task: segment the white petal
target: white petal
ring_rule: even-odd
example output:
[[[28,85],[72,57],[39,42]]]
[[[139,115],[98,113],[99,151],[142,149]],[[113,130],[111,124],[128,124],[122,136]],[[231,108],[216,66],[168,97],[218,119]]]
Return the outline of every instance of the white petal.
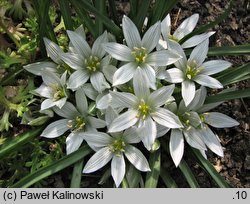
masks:
[[[223,150],[219,140],[217,136],[212,132],[210,128],[206,127],[202,129],[201,134],[205,143],[208,147],[211,150],[218,155],[222,157],[224,156]]]
[[[163,39],[166,40],[171,33],[171,21],[169,13],[163,20],[161,24],[161,32],[163,36]]]
[[[139,131],[138,133],[138,128],[134,127],[132,127],[124,131],[123,136],[124,141],[131,144],[135,143],[139,143],[141,140],[139,136],[138,135]]]
[[[107,43],[108,42],[107,31],[104,32],[104,33],[95,40],[93,45],[92,48],[92,53],[95,57],[96,56],[101,59],[105,55],[106,51],[104,50],[102,46],[104,42],[105,43]]]
[[[93,87],[90,83],[87,83],[82,86],[87,97],[90,98],[90,99],[95,101],[97,96],[98,96],[98,93]]]
[[[117,68],[115,66],[111,65],[106,65],[108,66],[104,66],[102,70],[105,77],[112,85],[113,83],[113,78],[114,74],[117,70]]]
[[[148,117],[144,120],[141,120],[140,123],[140,127],[138,127],[138,134],[147,150],[151,151],[152,146],[155,141],[157,133],[156,124],[151,118],[152,117]]]
[[[188,34],[192,32],[195,27],[197,23],[199,18],[199,14],[193,14],[193,15],[184,20],[176,30],[173,35],[179,39],[181,39]]]
[[[184,78],[184,74],[180,69],[176,68],[174,68],[166,70],[165,75],[165,80],[171,83],[179,83],[183,82]]]
[[[182,82],[182,91],[181,89],[182,96],[186,106],[188,106],[191,102],[193,99],[195,95],[195,86],[194,82],[187,80],[186,80]]]
[[[184,140],[183,135],[181,131],[177,129],[172,129],[170,138],[169,147],[170,153],[176,167],[178,166],[183,156],[184,150]]]
[[[194,48],[193,51],[192,51],[188,61],[191,63],[196,63],[197,67],[201,66],[201,65],[204,61],[207,56],[208,50],[208,48],[209,40],[207,39],[205,40]]]
[[[61,109],[65,104],[67,100],[67,98],[65,97],[63,98],[62,98],[54,102],[55,106],[59,107]]]
[[[108,144],[111,144],[113,140],[114,139],[107,134],[102,132],[95,132],[91,131],[93,132],[85,132],[81,133],[81,136],[84,137],[84,138],[88,144],[92,146],[101,147],[108,146]]]
[[[151,52],[156,46],[157,45],[160,38],[160,34],[161,32],[160,27],[160,23],[158,22],[156,23],[149,28],[144,35],[142,39],[142,46],[149,52]]]
[[[80,25],[79,27],[74,30],[74,32],[81,36],[82,36],[82,38],[86,40],[86,36],[83,25]]]
[[[239,123],[235,120],[228,116],[224,114],[216,112],[208,112],[210,113],[205,113],[203,114],[205,122],[210,125],[217,128],[222,128],[231,127],[239,125]]]
[[[216,79],[212,77],[206,75],[200,74],[196,76],[195,77],[193,80],[201,85],[212,88],[223,88],[223,85]]]
[[[52,107],[55,106],[55,102],[51,99],[45,99],[41,104],[41,111],[43,111],[44,110]]]
[[[130,93],[116,92],[110,92],[110,93],[112,97],[112,104],[116,104],[116,106],[129,108],[135,107],[135,106],[137,103],[138,102],[137,97]]]
[[[53,92],[51,88],[47,86],[43,83],[39,88],[35,89],[35,92],[44,97],[49,98],[53,98]]]
[[[72,132],[66,139],[66,149],[67,155],[68,155],[79,149],[79,148],[81,145],[84,139],[84,137],[83,137],[77,133]]]
[[[146,63],[153,66],[164,66],[172,64],[179,60],[181,57],[175,53],[171,51],[167,50],[159,50],[161,51],[157,51],[150,54],[148,56],[146,59]]]
[[[109,128],[109,126],[113,121],[114,119],[118,117],[118,113],[111,107],[109,106],[106,111],[105,116],[105,120],[108,126]]]
[[[220,72],[230,67],[231,67],[232,64],[230,62],[223,60],[212,60],[207,62],[206,62],[202,64],[202,68],[203,68],[201,72],[201,74],[210,75],[212,75]]]
[[[130,145],[127,145],[125,148],[125,155],[132,165],[133,164],[138,170],[143,171],[150,171],[150,169],[147,159],[145,157],[141,152],[141,151],[134,147]]]
[[[54,85],[59,85],[57,86],[61,85],[61,82],[58,74],[44,70],[46,71],[44,71],[41,73],[42,77],[44,83],[49,86]]]
[[[72,104],[68,102],[66,102],[64,106],[61,109],[57,107],[55,107],[52,109],[56,112],[55,113],[62,117],[70,119],[72,119],[78,115],[80,114],[73,105],[74,104]]]
[[[159,138],[157,137],[161,137],[167,134],[167,132],[171,129],[169,128],[168,128],[159,124],[156,124],[157,130],[157,136],[155,137]]]
[[[67,33],[70,39],[70,41],[73,45],[73,46],[77,53],[78,54],[84,57],[84,58],[88,58],[91,54],[91,50],[88,44],[84,38],[80,35],[75,32],[71,31],[67,31]]]
[[[182,128],[183,126],[180,121],[178,117],[175,114],[168,110],[163,108],[157,108],[155,112],[151,114],[151,115],[155,121],[161,125],[165,126],[169,128]]]
[[[62,63],[61,56],[60,56],[63,52],[62,50],[57,44],[50,40],[46,38],[43,38],[47,53],[48,57],[50,57],[54,62],[58,64]]]
[[[107,94],[103,95],[100,99],[99,96],[97,100],[96,98],[96,107],[99,109],[106,109],[110,106],[112,101],[112,97],[111,94]]]
[[[68,130],[69,130],[68,125],[67,127],[68,119],[62,119],[57,121],[56,121],[47,126],[43,132],[42,132],[41,136],[48,138],[55,138],[63,134]]]
[[[110,147],[106,147],[101,149],[92,156],[88,161],[83,170],[83,173],[90,173],[95,171],[101,168],[107,164],[112,158],[113,155],[112,154],[109,148]]]
[[[125,161],[123,155],[117,156],[116,155],[112,158],[111,167],[111,174],[114,180],[116,187],[120,187],[119,186],[123,179],[125,175]]]
[[[196,35],[192,37],[186,41],[181,45],[183,49],[184,48],[188,48],[193,47],[199,44],[208,38],[216,32],[207,32],[209,33],[205,33],[198,35]]]
[[[138,67],[134,75],[133,84],[134,92],[137,97],[137,98],[142,99],[143,97],[143,99],[148,97],[150,93],[149,88],[148,78],[147,78],[145,74],[140,67]]]
[[[89,78],[89,73],[87,71],[83,70],[78,70],[76,71],[72,74],[70,76],[68,82],[68,87],[66,88],[71,89],[73,89],[74,90],[78,88],[85,83],[86,83]]]
[[[191,103],[187,106],[188,110],[190,110],[194,111],[202,107],[205,101],[207,94],[207,92],[205,87],[201,86],[202,87],[195,92],[195,96]]]
[[[127,82],[131,79],[132,79],[136,69],[137,65],[135,63],[131,62],[129,63],[128,63],[117,69],[118,70],[114,73],[113,80],[113,86],[115,86],[126,83]]]
[[[138,112],[135,110],[128,110],[128,111],[122,114],[114,120],[111,124],[108,132],[118,132],[126,129],[134,125],[138,120],[137,116]]]
[[[132,61],[133,61],[133,58],[131,54],[132,51],[127,46],[120,44],[112,42],[111,43],[107,43],[103,45],[105,50],[114,58],[118,60],[127,62]]]
[[[155,71],[152,67],[147,64],[143,64],[145,65],[142,65],[142,70],[147,78],[148,79],[149,87],[155,90],[156,88],[156,76]]]
[[[101,92],[108,88],[110,88],[110,86],[107,82],[103,74],[104,73],[99,72],[95,72],[97,73],[94,73],[90,76],[90,80],[93,87],[100,93],[103,93]]]
[[[79,113],[86,114],[88,111],[88,104],[87,99],[85,95],[84,90],[85,89],[81,88],[77,90],[75,94],[76,103],[77,109],[81,112]]]
[[[149,97],[149,100],[153,102],[156,107],[157,107],[161,106],[165,104],[172,94],[174,90],[175,86],[176,85],[171,85],[167,86],[164,86],[151,93]]]
[[[106,122],[105,121],[94,117],[88,116],[88,121],[93,128],[102,128],[106,126]]]
[[[205,144],[201,138],[203,137],[200,135],[200,131],[190,126],[187,130],[183,131],[185,138],[188,144],[193,147],[197,149],[204,150],[206,150],[206,148]]]
[[[81,55],[73,53],[63,53],[61,56],[62,60],[69,66],[73,69],[77,70],[79,69],[83,69],[85,65],[84,64],[84,59]]]
[[[129,48],[137,47],[141,47],[141,38],[137,28],[133,22],[126,16],[124,14],[122,21],[122,27],[124,36],[127,44]]]
[[[23,66],[25,70],[26,69],[29,72],[35,75],[41,76],[41,73],[46,70],[50,72],[55,72],[57,71],[57,67],[58,65],[53,62],[38,62],[34,63]]]

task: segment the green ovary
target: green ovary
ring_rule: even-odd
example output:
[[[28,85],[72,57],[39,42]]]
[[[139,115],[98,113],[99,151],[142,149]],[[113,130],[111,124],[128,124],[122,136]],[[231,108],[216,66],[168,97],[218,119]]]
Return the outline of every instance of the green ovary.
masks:
[[[114,140],[114,141],[109,147],[111,152],[113,152],[116,156],[120,156],[124,151],[125,153],[125,146],[126,146],[125,142],[121,139],[116,139],[118,140]]]
[[[55,85],[50,85],[50,86],[52,89],[54,94],[53,95],[53,101],[56,101],[61,99],[65,97],[66,97],[66,93],[65,93],[64,89],[57,84],[53,84]]]
[[[186,77],[190,80],[192,79],[200,73],[201,69],[201,67],[197,68],[197,65],[195,61],[191,61],[193,62],[189,62],[186,68]]]
[[[87,69],[91,72],[97,72],[95,71],[99,70],[100,66],[100,59],[98,57],[94,56],[91,55],[88,59],[85,59],[85,64]]]
[[[75,132],[81,130],[85,127],[85,122],[83,117],[78,116],[73,120],[69,120],[67,124],[67,126],[72,130],[70,131]]]
[[[140,64],[145,62],[148,55],[147,52],[146,48],[142,47],[138,48],[139,47],[134,47],[132,52],[131,53],[137,63]]]
[[[138,111],[139,113],[138,117],[142,118],[143,120],[150,114],[151,110],[150,106],[146,104],[144,100],[142,98],[141,101],[138,107]]]
[[[179,42],[179,39],[173,35],[168,35],[168,37],[171,41],[172,40],[176,42]]]

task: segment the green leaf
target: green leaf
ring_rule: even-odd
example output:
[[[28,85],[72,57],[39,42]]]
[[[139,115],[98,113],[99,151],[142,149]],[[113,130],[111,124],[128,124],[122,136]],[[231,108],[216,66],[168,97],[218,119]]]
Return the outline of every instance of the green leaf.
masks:
[[[106,16],[106,11],[105,13],[106,6],[105,8],[106,1],[102,0],[95,0],[95,6],[96,8],[101,14]],[[96,26],[98,35],[101,35],[104,31],[104,26],[102,20],[99,19],[101,18],[97,18],[96,21]]]
[[[128,184],[130,188],[138,188],[139,186],[140,181],[141,177],[140,171],[135,168],[132,164],[130,164],[128,170],[126,172],[126,177]]]
[[[178,167],[179,167],[185,178],[191,188],[198,188],[199,186],[199,185],[194,175],[188,165],[183,158],[179,165]]]
[[[249,55],[250,53],[250,44],[242,44],[244,45],[229,46],[217,47],[213,47],[209,48],[208,55],[209,56],[217,56],[234,55]]]
[[[109,8],[109,11],[112,17],[112,20],[118,25],[119,25],[119,21],[118,18],[119,20],[118,16],[115,3],[115,0],[108,0],[110,10]],[[131,7],[130,12],[132,9]]]
[[[180,44],[184,43],[185,41],[195,35],[205,32],[209,29],[214,27],[214,26],[218,24],[227,18],[230,12],[231,11],[233,6],[234,0],[230,0],[229,5],[228,3],[228,8],[219,16],[213,21],[198,28],[194,30],[194,31],[187,35],[183,38],[180,40]]]
[[[136,16],[133,20],[135,24],[140,32],[142,31],[143,24],[148,11],[148,9],[150,5],[150,0],[143,0],[137,10],[137,14]]]
[[[135,17],[136,16],[138,4],[138,0],[130,0],[130,7],[129,16],[133,21]]]
[[[250,88],[246,88],[248,89],[241,90],[231,91],[224,93],[217,94],[212,96],[208,96],[205,101],[205,104],[218,102],[230,100],[240,98],[250,97]]]
[[[167,171],[168,170],[166,170],[162,168],[161,167],[160,176],[165,184],[168,188],[178,188],[178,187],[175,181],[174,180]]]
[[[69,3],[69,1],[67,0],[59,0],[60,10],[60,11],[62,15],[65,27],[68,30],[73,30],[73,24],[71,10]]]
[[[158,181],[160,173],[161,157],[160,149],[150,154],[149,163],[151,171],[147,173],[146,178],[145,187],[148,188],[156,188],[157,186]]]
[[[78,161],[82,159],[86,156],[92,151],[88,146],[89,145],[85,145],[78,150],[64,157],[50,165],[42,168],[28,175],[16,183],[11,186],[11,188],[25,188],[29,187],[39,181],[62,170]]]
[[[191,150],[199,161],[201,163],[202,167],[204,167],[210,176],[212,177],[219,187],[224,188],[228,188],[230,187],[228,183],[225,181],[223,177],[221,177],[219,173],[218,173],[210,162],[204,158],[198,150],[193,148],[190,148]]]
[[[83,160],[81,160],[77,161],[74,165],[74,166],[72,175],[70,187],[73,188],[80,188],[81,180],[82,176],[83,164]]]
[[[36,137],[43,131],[44,127],[41,127],[34,129],[27,132],[21,134],[17,136],[13,139],[7,142],[0,146],[0,159],[1,159],[8,154],[14,151],[16,151],[20,148],[25,144],[32,140],[35,136]]]

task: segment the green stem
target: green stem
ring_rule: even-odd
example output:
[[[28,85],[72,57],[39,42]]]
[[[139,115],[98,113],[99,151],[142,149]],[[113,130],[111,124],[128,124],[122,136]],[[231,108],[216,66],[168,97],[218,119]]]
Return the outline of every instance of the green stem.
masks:
[[[83,164],[83,160],[80,160],[75,163],[72,175],[70,187],[73,188],[80,188],[81,180],[82,176]]]

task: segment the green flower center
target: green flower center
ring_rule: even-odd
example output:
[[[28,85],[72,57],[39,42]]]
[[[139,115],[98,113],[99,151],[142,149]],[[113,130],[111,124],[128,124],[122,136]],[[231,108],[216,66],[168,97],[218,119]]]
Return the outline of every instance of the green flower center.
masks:
[[[175,41],[175,42],[179,42],[179,39],[173,35],[168,35],[168,39]]]
[[[132,52],[131,53],[135,60],[138,64],[143,63],[145,62],[148,55],[147,52],[146,48],[142,47],[138,48],[139,47],[134,47]]]
[[[186,73],[186,77],[190,80],[192,79],[200,73],[201,69],[202,68],[197,68],[197,63],[194,61],[192,61],[187,64]]]
[[[99,70],[100,66],[100,59],[98,57],[94,56],[91,55],[88,59],[85,59],[85,63],[86,67],[90,72],[94,72],[98,70]]]
[[[143,120],[150,114],[151,110],[150,106],[147,104],[145,102],[142,98],[141,101],[138,106],[138,109],[139,113],[138,117],[142,118]]]
[[[64,89],[57,84],[53,84],[49,86],[52,88],[54,94],[53,95],[53,101],[56,101],[61,99],[62,98],[66,97],[66,94]]]
[[[120,156],[124,151],[125,153],[125,146],[126,146],[125,142],[121,139],[117,139],[109,146],[111,153],[112,151],[115,155]]]
[[[189,116],[190,118],[190,113],[186,112],[184,114],[180,115],[178,115],[179,118],[183,125],[184,124],[186,126],[190,126],[190,121]]]
[[[83,117],[79,116],[78,116],[73,120],[69,120],[67,124],[67,125],[71,130],[72,132],[76,132],[82,130],[85,126],[85,121]]]

